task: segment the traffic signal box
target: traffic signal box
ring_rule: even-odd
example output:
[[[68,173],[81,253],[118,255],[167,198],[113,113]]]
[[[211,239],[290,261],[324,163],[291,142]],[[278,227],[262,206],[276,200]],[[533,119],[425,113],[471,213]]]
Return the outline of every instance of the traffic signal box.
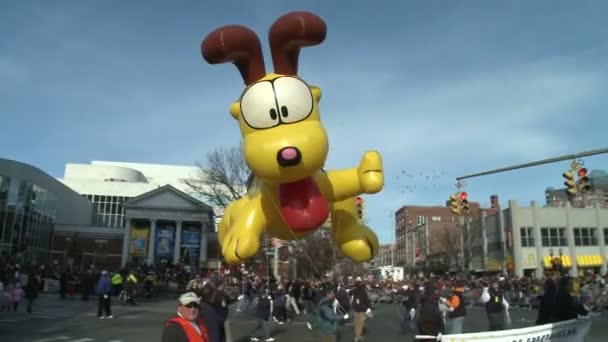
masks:
[[[449,201],[449,205],[452,212],[453,213],[456,215],[460,215],[461,214],[460,207],[460,200],[459,195],[460,194],[456,193],[452,195],[451,194]]]
[[[470,211],[468,199],[468,194],[465,192],[457,192],[450,196],[449,203],[450,208],[452,212],[456,215],[466,214]]]
[[[468,194],[465,192],[461,192],[459,196],[460,202],[460,209],[461,213],[465,214],[469,212],[470,211],[469,207],[468,198]]]
[[[358,196],[355,200],[356,204],[357,216],[358,220],[361,221],[364,219],[364,200],[362,197]]]
[[[574,175],[572,171],[573,170],[569,170],[565,172],[564,171],[563,176],[566,180],[564,184],[566,187],[566,191],[569,196],[576,196],[577,192],[577,185],[575,180],[574,179]]]
[[[578,177],[578,189],[582,194],[586,193],[591,190],[590,189],[589,178],[588,180],[587,174],[588,172],[586,168],[581,168],[577,171]]]

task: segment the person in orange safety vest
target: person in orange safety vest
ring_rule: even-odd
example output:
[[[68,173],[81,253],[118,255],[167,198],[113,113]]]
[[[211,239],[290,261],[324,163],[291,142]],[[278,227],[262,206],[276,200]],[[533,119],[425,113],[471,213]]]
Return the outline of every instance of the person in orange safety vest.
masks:
[[[198,319],[198,311],[201,299],[193,292],[187,292],[179,297],[178,302],[177,315],[166,322],[162,334],[161,342],[209,342],[207,331],[207,329],[203,322]]]

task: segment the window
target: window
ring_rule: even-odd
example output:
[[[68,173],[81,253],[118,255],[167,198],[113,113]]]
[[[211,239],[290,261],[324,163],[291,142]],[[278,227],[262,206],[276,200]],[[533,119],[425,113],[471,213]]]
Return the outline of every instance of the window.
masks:
[[[608,227],[605,227],[604,230],[604,240],[605,244],[608,244]]]
[[[565,231],[565,227],[542,227],[541,230],[542,247],[558,247],[567,246],[567,241]]]
[[[441,222],[441,217],[439,216],[432,216],[431,220],[435,222]]]
[[[426,218],[423,216],[417,216],[416,219],[416,225],[418,226],[422,225],[426,223]]]
[[[522,227],[521,229],[520,227],[521,237],[521,243],[522,247],[534,247],[533,227]]]
[[[596,232],[596,228],[586,227],[574,227],[574,238],[576,246],[595,246],[598,244]]]

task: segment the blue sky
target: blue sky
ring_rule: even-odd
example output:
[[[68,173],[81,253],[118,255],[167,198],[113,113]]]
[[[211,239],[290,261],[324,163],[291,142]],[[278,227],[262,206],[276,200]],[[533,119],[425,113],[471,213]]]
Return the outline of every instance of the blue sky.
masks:
[[[383,153],[386,173],[386,190],[367,199],[368,220],[384,242],[394,239],[392,212],[406,204],[441,205],[453,190],[457,176],[608,145],[606,137],[608,98],[608,27],[605,23],[608,3],[597,1],[500,1],[387,1],[381,2],[359,1],[339,2],[317,1],[184,1],[177,3],[162,1],[18,1],[0,3],[0,156],[32,164],[59,178],[66,163],[108,160],[176,164],[204,162],[206,153],[215,148],[237,144],[240,136],[236,123],[228,113],[229,104],[241,94],[242,82],[234,66],[210,66],[202,61],[199,48],[202,38],[213,29],[231,23],[247,25],[260,34],[269,66],[266,32],[275,18],[291,10],[309,10],[322,16],[328,24],[328,36],[324,44],[301,52],[300,76],[323,89],[321,114],[330,137],[329,169],[356,166],[364,150],[377,149]],[[512,198],[527,206],[532,199],[543,203],[546,186],[560,186],[567,162],[469,180],[466,188],[471,199],[487,205],[491,194],[498,194],[503,203]],[[586,158],[589,169],[608,168],[608,156]],[[396,179],[404,170],[415,177]]]

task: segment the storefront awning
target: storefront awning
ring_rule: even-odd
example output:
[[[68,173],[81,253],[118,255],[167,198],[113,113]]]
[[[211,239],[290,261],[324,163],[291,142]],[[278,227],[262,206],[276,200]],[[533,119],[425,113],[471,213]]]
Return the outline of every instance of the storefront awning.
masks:
[[[601,266],[602,264],[602,259],[600,255],[579,255],[576,257],[577,261],[577,265],[581,267],[594,267]]]
[[[572,261],[570,257],[571,256],[561,256],[562,266],[566,268],[572,267]],[[551,269],[552,267],[551,261],[552,257],[548,256],[545,256],[544,259],[544,267],[548,269]]]
[[[493,259],[487,259],[485,265],[485,271],[488,272],[494,272],[501,271],[502,269],[502,264],[499,260]]]

